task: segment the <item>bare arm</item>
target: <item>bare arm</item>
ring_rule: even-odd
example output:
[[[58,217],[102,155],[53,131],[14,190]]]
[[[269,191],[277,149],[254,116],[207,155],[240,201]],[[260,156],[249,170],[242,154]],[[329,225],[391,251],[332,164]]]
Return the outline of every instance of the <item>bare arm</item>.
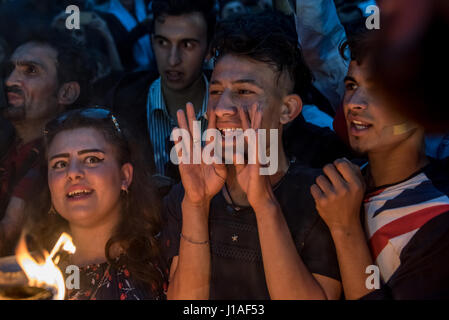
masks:
[[[335,161],[333,165],[328,165],[323,169],[325,176],[317,177],[316,184],[311,187],[311,193],[315,200],[317,209],[320,215],[328,226],[335,244],[339,263],[343,286],[346,299],[358,299],[372,291],[366,287],[367,274],[365,272],[367,267],[373,263],[359,216],[365,190],[365,186],[363,178],[358,167],[354,165],[345,159],[340,159]]]
[[[262,254],[265,276],[271,299],[337,299],[340,295],[340,282],[323,276],[314,277],[307,268],[299,255],[280,207],[273,192],[268,176],[260,174],[260,163],[236,166],[238,182],[247,195],[248,201],[255,211]],[[250,122],[243,109],[239,107],[239,113],[244,131],[250,128],[258,131],[262,121],[262,109],[256,104],[251,107],[252,118]],[[255,141],[256,147],[259,141]]]
[[[182,228],[179,252],[179,256],[174,258],[170,272],[170,281],[168,292],[168,299],[208,299],[210,284],[210,256],[209,233],[208,229],[210,201],[223,187],[226,176],[226,169],[224,165],[208,164],[203,163],[193,165],[193,154],[194,142],[198,148],[202,147],[191,137],[195,137],[194,123],[196,119],[193,105],[188,103],[186,107],[187,113],[187,120],[182,110],[178,111],[177,115],[179,128],[190,134],[186,139],[189,143],[190,148],[185,145],[186,141],[175,141],[176,146],[184,143],[185,149],[177,153],[178,157],[182,160],[182,152],[190,152],[189,163],[180,162],[179,167],[181,178],[185,191],[182,207]],[[215,128],[215,115],[213,111],[209,116],[209,128]]]
[[[210,252],[208,228],[208,217],[209,205],[199,206],[191,203],[187,200],[183,200],[182,206],[183,216],[182,234],[185,238],[181,237],[179,251],[179,255],[173,259],[170,272],[170,284],[167,295],[168,299],[174,299],[191,300],[200,299],[205,300],[209,298],[210,276]]]
[[[265,205],[260,209],[257,209],[256,213],[265,274],[265,275],[271,299],[338,299],[341,294],[341,286],[340,282],[328,277],[317,275],[312,275],[307,268],[299,255],[281,210],[277,204]]]

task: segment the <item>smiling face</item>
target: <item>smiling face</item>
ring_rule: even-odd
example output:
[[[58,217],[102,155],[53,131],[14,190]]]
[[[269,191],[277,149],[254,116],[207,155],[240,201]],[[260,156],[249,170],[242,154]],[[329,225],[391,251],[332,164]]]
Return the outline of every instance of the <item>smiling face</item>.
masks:
[[[50,145],[48,151],[48,180],[52,202],[57,212],[71,224],[86,227],[93,227],[105,223],[118,222],[121,208],[120,197],[120,192],[123,187],[129,187],[132,180],[132,165],[128,163],[121,166],[116,157],[116,152],[113,146],[105,140],[104,135],[98,130],[91,128],[79,128],[77,129],[63,131],[57,134]]]
[[[58,94],[59,86],[57,74],[57,52],[52,48],[48,46],[35,43],[27,43],[16,49],[11,58],[12,73],[6,78],[6,89],[9,108],[4,110],[4,116],[12,121],[17,120],[38,120],[47,119],[53,116],[59,111],[58,98]]]
[[[263,111],[263,116],[261,129],[278,129],[280,139],[282,135],[282,126],[291,121],[300,113],[301,107],[301,99],[296,95],[288,95],[293,87],[292,82],[286,74],[282,74],[278,80],[278,73],[268,64],[247,58],[228,54],[219,59],[214,69],[211,80],[209,92],[209,97],[208,112],[215,112],[217,121],[217,128],[224,134],[227,129],[241,129],[242,125],[238,111],[238,106],[243,107],[244,111],[248,113],[250,107],[255,103],[259,104]]]
[[[189,87],[201,76],[203,63],[208,52],[207,35],[207,25],[205,19],[202,14],[197,12],[175,16],[163,16],[156,19],[154,34],[152,38],[152,44],[156,59],[158,70],[161,76],[163,85],[173,90],[182,90]]]
[[[345,82],[344,109],[350,144],[355,151],[365,155],[374,152],[387,151],[401,143],[414,134],[415,130],[411,130],[411,125],[401,116],[395,113],[390,109],[380,100],[374,92],[374,85],[368,76],[367,64],[365,61],[361,66],[352,60]]]

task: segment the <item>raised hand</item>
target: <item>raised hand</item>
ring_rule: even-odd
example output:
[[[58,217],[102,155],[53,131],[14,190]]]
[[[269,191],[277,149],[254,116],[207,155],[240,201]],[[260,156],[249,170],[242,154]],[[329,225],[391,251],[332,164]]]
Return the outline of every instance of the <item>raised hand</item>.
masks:
[[[259,159],[259,131],[262,121],[263,110],[259,104],[255,103],[250,107],[250,114],[251,120],[249,120],[246,113],[242,107],[238,107],[239,114],[241,119],[242,127],[244,131],[250,129],[254,130],[256,134],[255,145],[255,155],[250,154],[248,153],[248,161],[244,164],[235,164],[238,183],[247,196],[248,201],[255,211],[257,207],[266,205],[268,203],[276,203],[276,201],[272,189],[269,176],[260,174],[261,165]],[[248,146],[252,142],[248,141],[248,138],[245,134],[245,140]],[[256,160],[254,164],[249,161],[251,158]]]
[[[311,186],[311,192],[316,204],[317,211],[328,226],[331,231],[338,229],[346,230],[360,223],[360,211],[366,187],[359,167],[353,164],[346,159],[338,159],[332,164],[326,165],[323,169],[324,175],[319,176],[316,180],[316,184]]]
[[[177,115],[178,125],[180,129],[186,130],[190,133],[188,147],[188,163],[183,163],[182,158],[183,156],[181,151],[177,154],[180,161],[179,167],[181,178],[185,191],[185,198],[190,204],[201,205],[208,203],[222,188],[225,182],[227,172],[224,164],[207,164],[203,161],[202,156],[199,164],[194,164],[193,158],[194,148],[199,148],[202,155],[201,140],[201,133],[199,137],[194,136],[194,122],[196,119],[193,104],[189,103],[186,105],[187,119],[183,110],[178,110]],[[208,120],[208,129],[216,129],[216,117],[213,111],[209,113]],[[174,144],[184,143],[178,140]],[[207,143],[214,143],[214,141],[210,141]]]

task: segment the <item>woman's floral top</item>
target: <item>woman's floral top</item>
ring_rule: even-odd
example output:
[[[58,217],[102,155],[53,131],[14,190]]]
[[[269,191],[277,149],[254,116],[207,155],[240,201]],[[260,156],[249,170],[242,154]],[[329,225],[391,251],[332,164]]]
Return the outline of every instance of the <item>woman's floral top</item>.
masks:
[[[146,290],[136,286],[133,282],[132,277],[125,264],[119,264],[119,268],[114,268],[107,262],[99,264],[95,264],[80,268],[80,289],[74,289],[68,290],[67,297],[68,300],[160,300],[165,299],[165,294],[167,287],[166,281],[161,289],[154,285]],[[161,270],[161,277],[165,278]]]

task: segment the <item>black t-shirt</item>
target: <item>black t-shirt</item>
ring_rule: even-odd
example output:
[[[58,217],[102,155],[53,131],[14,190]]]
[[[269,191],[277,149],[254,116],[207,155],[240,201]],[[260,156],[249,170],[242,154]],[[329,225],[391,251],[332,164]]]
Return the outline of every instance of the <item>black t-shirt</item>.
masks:
[[[211,201],[209,217],[210,221],[209,227],[211,250],[211,276],[210,299],[270,299],[266,283],[255,214],[251,207],[245,208],[238,211],[228,204],[220,191]],[[299,254],[310,272],[340,280],[338,263],[333,241],[327,227],[316,211],[314,201],[310,193],[310,188],[320,171],[295,164],[292,164],[286,175],[274,188],[274,193],[280,205]],[[165,225],[162,235],[163,251],[170,266],[173,257],[178,255],[182,218],[181,204],[184,194],[183,186],[178,183],[164,199],[164,208],[163,213]]]

